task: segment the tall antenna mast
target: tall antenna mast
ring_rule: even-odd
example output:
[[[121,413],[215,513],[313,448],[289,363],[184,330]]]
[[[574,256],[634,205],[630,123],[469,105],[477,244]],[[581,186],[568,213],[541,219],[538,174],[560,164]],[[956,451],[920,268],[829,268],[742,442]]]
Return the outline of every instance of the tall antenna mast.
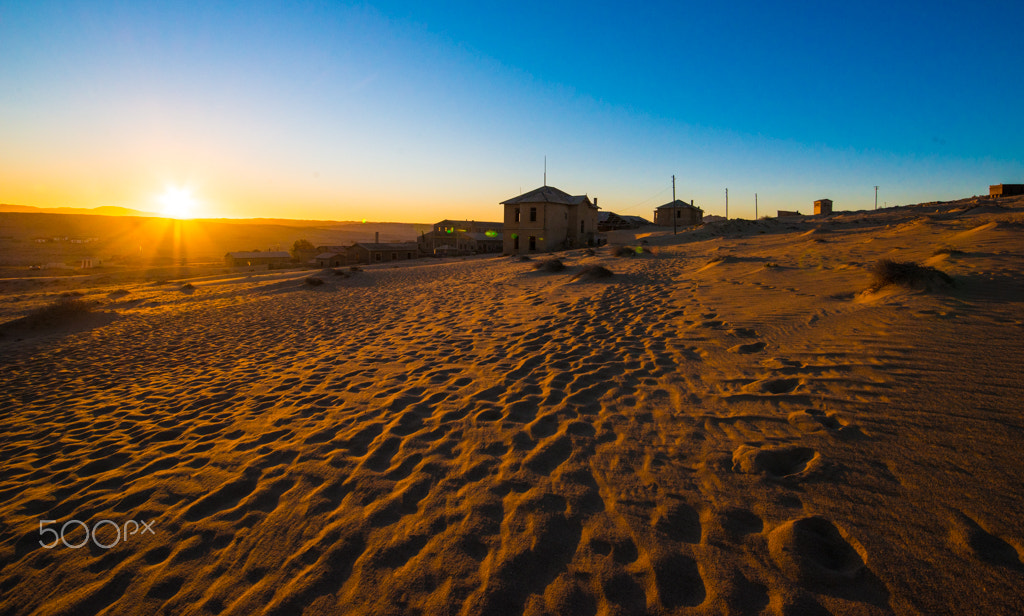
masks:
[[[677,232],[677,218],[678,214],[676,201],[675,180],[675,176],[673,173],[672,178],[672,187],[673,195],[672,206],[673,230],[674,236]]]
[[[543,186],[547,187],[546,186],[546,156],[545,154],[544,161],[544,181]]]
[[[725,191],[725,216],[727,220],[728,218],[728,188],[726,188]]]

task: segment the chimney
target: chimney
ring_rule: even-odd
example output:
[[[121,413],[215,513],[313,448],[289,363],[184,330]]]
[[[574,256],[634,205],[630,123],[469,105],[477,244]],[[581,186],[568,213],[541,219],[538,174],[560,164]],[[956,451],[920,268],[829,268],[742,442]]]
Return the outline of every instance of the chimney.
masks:
[[[693,206],[694,202],[692,198],[691,201],[690,205]]]
[[[598,199],[596,196],[593,201],[595,206],[595,208],[598,204]]]
[[[379,243],[379,232],[375,232],[375,243]]]

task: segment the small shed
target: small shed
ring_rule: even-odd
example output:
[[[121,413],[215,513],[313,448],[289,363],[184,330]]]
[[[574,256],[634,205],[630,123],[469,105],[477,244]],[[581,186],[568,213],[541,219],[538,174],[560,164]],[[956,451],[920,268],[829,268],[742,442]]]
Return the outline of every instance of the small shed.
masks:
[[[1024,194],[1024,184],[1000,184],[998,185],[990,185],[990,196],[997,197],[1020,195]]]
[[[291,264],[292,256],[287,251],[244,251],[242,252],[230,252],[225,255],[225,261],[227,265],[232,267],[265,265],[270,266]]]
[[[695,226],[703,223],[703,211],[701,208],[694,206],[692,201],[688,203],[678,200],[659,206],[654,212],[654,224],[662,226]]]
[[[366,264],[416,259],[419,255],[419,245],[415,242],[392,242],[388,243],[366,242],[358,242],[347,249],[348,263],[361,263]]]
[[[315,259],[318,267],[324,268],[329,267],[338,267],[346,264],[346,254],[343,250],[342,252],[326,252],[316,255]]]
[[[814,202],[814,215],[832,214],[833,201],[829,199],[821,199]]]

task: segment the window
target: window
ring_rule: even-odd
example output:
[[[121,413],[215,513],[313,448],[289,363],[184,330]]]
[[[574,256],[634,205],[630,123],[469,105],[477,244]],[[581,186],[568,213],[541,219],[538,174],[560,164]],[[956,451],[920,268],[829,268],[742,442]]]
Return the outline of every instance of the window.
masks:
[[[378,252],[377,252],[375,253],[374,253],[376,262],[377,261],[381,261],[382,259],[382,253]]]
[[[514,220],[516,223],[520,222],[520,208],[516,207],[514,211]]]
[[[397,254],[396,252],[392,252],[391,255],[391,260],[397,260]]]
[[[515,250],[519,250],[519,236],[515,234],[513,234],[513,246]]]
[[[536,249],[536,237],[534,236],[529,236],[529,250],[531,251],[535,251]]]
[[[580,230],[581,234],[585,232],[585,221],[581,221]]]
[[[537,208],[535,207],[531,207],[530,210],[530,221],[534,223],[537,219]]]
[[[408,252],[406,258],[408,259],[412,259],[413,257],[412,253],[410,252]]]
[[[676,212],[676,216],[677,218],[681,218],[681,215],[682,211],[678,209],[676,209],[675,212]]]

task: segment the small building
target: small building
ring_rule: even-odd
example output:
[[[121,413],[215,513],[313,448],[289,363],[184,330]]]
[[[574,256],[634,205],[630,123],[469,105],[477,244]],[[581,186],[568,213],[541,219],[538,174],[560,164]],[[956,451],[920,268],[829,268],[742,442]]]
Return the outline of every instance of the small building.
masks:
[[[225,255],[225,261],[227,265],[232,267],[265,265],[270,267],[274,266],[287,265],[292,262],[292,257],[287,251],[242,251],[240,252],[230,252]]]
[[[340,251],[334,251],[324,252],[316,255],[315,259],[317,266],[322,268],[331,267],[338,267],[346,264],[347,260],[347,252],[343,249]]]
[[[677,199],[675,201],[662,205],[655,209],[654,214],[654,224],[657,225],[670,227],[681,226],[696,226],[703,223],[703,210],[693,205],[693,200],[689,203]]]
[[[1024,195],[1024,184],[1001,184],[997,185],[990,185],[990,196],[995,197],[1001,197],[1019,195]]]
[[[419,255],[419,245],[415,242],[358,242],[346,249],[347,262],[353,264],[368,264],[416,259]]]
[[[492,253],[501,252],[503,245],[503,222],[483,222],[446,219],[434,224],[432,231],[422,234],[417,240],[421,253],[439,255]]]
[[[777,210],[777,218],[789,217],[793,217],[802,216],[802,214],[798,211],[793,211]]]
[[[814,215],[826,215],[832,213],[833,202],[829,199],[821,199],[814,202]]]
[[[585,195],[573,196],[556,188],[546,185],[502,202],[504,209],[503,254],[523,254],[533,252],[547,252],[595,245],[598,222],[597,198],[592,201]]]

